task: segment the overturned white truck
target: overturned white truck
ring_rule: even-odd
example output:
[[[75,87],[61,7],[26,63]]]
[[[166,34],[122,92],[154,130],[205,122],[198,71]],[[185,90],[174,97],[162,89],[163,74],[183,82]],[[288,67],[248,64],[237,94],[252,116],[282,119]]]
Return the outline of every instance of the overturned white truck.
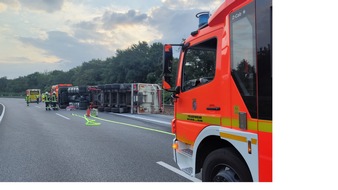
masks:
[[[129,113],[136,113],[140,114],[145,113],[160,113],[163,111],[162,100],[162,91],[161,87],[157,84],[139,83],[114,83],[112,84],[107,84],[92,86],[70,86],[60,87],[58,92],[60,97],[58,102],[61,109],[64,109],[68,106],[72,106],[76,109],[80,109],[83,110],[87,109],[91,106],[93,108],[97,108],[99,112]]]
[[[101,92],[94,94],[94,106],[97,106],[98,111],[101,112],[128,113],[136,113],[140,114],[145,113],[162,113],[162,90],[160,86],[156,84],[140,83],[116,83],[112,84],[98,85],[97,87]]]

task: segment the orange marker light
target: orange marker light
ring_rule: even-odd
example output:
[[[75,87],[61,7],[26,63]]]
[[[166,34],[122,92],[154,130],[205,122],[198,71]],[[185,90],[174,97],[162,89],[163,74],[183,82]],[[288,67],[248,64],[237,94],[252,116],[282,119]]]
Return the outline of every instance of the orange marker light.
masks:
[[[178,144],[177,143],[173,143],[172,148],[176,150],[177,148],[178,150]]]
[[[251,154],[252,153],[251,142],[252,141],[248,141],[248,153]]]

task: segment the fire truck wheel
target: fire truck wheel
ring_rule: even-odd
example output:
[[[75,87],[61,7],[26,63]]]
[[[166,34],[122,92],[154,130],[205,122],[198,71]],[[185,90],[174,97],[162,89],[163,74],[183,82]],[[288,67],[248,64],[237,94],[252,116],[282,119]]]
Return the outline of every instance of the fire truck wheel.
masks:
[[[230,149],[228,148],[222,148],[214,151],[209,154],[205,160],[203,165],[202,176],[202,181],[211,182],[251,182],[253,181],[249,170],[245,162]]]

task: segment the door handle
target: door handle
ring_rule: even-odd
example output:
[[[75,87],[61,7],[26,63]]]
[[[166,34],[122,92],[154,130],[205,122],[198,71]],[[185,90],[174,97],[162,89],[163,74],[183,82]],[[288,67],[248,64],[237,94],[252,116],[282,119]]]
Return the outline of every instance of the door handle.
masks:
[[[219,107],[208,107],[205,109],[215,111],[220,111],[222,109]]]

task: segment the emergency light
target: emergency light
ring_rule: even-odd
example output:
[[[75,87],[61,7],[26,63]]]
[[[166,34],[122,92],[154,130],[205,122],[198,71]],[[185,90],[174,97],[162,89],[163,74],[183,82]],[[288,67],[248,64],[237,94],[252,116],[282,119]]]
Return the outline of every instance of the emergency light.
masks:
[[[209,16],[210,18],[210,13],[208,12],[200,12],[196,14],[196,17],[199,18],[199,28],[202,27],[202,26],[207,24],[208,22]]]

